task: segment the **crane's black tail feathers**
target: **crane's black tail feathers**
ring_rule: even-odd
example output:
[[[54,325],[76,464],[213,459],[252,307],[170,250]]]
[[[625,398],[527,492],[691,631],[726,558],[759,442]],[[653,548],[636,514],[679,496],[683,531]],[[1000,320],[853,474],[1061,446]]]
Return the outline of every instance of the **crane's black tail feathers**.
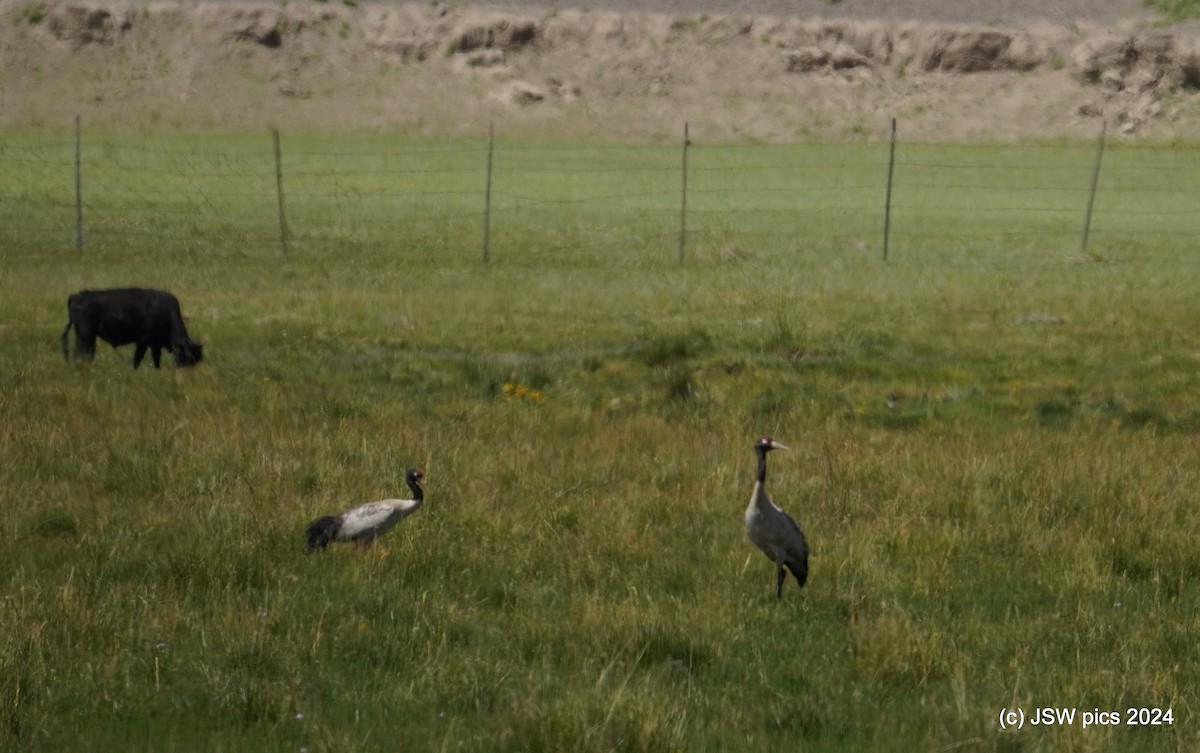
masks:
[[[335,539],[339,528],[339,524],[336,518],[329,516],[323,516],[312,522],[307,529],[307,554],[324,548]]]

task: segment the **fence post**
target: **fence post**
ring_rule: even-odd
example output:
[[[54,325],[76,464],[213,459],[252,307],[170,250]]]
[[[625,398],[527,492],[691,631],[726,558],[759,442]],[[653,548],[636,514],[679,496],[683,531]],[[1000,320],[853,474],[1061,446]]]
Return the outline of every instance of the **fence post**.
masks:
[[[272,131],[273,145],[277,190],[278,222],[279,226],[280,248],[282,255],[288,255],[288,236],[285,209],[285,195],[284,197],[280,137],[278,128],[273,126]]]
[[[682,150],[682,176],[680,222],[678,246],[678,254],[679,262],[683,263],[685,258],[687,227],[688,167],[688,152],[690,145],[688,122],[684,122],[684,134]]]
[[[82,252],[83,246],[83,215],[81,161],[81,117],[77,114],[74,120],[75,130],[74,176],[75,184],[75,247],[77,252]]]
[[[1106,137],[1106,121],[1102,121],[1102,126],[1098,142],[1091,179],[1080,246],[1080,255],[1086,255],[1093,211],[1094,201],[1097,190]]]
[[[485,197],[482,248],[482,263],[488,263],[490,258],[490,218],[491,196],[492,176],[494,145],[494,122],[489,122],[485,182]]]
[[[883,245],[882,259],[886,261],[889,255],[891,211],[895,153],[897,124],[896,118],[892,118],[891,123],[888,165],[884,214]]]

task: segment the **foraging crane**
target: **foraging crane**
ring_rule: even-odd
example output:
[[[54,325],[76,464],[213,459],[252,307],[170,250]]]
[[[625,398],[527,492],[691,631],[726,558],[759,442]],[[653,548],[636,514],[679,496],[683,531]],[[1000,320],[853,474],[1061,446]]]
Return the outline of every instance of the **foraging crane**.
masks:
[[[765,435],[756,442],[755,449],[758,455],[758,467],[756,481],[745,515],[747,535],[777,567],[776,588],[776,598],[781,600],[786,566],[801,587],[805,585],[808,572],[808,547],[803,533],[793,518],[773,503],[765,488],[767,453],[772,450],[789,448]]]
[[[413,498],[407,500],[389,499],[368,503],[355,507],[335,516],[323,516],[313,521],[307,528],[307,554],[325,548],[329,543],[337,541],[353,541],[357,548],[363,548],[396,525],[400,520],[419,509],[423,501],[423,491],[419,483],[425,477],[420,469],[412,468],[406,472],[406,481],[413,494]]]

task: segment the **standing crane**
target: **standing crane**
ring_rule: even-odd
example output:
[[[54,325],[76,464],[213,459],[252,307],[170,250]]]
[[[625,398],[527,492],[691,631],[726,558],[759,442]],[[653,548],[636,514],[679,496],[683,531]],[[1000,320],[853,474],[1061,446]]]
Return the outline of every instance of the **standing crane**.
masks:
[[[793,518],[775,504],[765,490],[767,453],[772,450],[789,448],[765,435],[754,444],[758,457],[758,465],[756,481],[745,516],[748,537],[777,566],[776,589],[776,599],[782,599],[782,588],[786,576],[785,568],[792,573],[800,587],[804,587],[808,573],[808,546],[803,533]]]
[[[353,541],[357,548],[364,548],[393,527],[402,519],[419,509],[423,501],[423,491],[419,483],[425,476],[418,467],[407,470],[405,479],[413,494],[413,499],[388,499],[364,504],[350,509],[336,516],[323,516],[313,521],[307,528],[307,554],[322,549],[332,542],[339,541]]]

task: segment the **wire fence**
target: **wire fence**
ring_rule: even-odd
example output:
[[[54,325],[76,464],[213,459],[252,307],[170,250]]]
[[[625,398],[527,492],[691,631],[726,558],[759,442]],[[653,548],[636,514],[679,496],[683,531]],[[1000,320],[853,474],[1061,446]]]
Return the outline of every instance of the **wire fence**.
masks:
[[[708,145],[689,140],[685,131],[675,144],[601,145],[507,142],[489,135],[474,141],[424,141],[383,137],[290,137],[273,134],[133,138],[75,135],[0,134],[0,236],[11,251],[97,253],[117,249],[266,254],[326,254],[356,247],[407,248],[416,253],[480,258],[593,253],[603,256],[637,254],[661,258],[797,249],[844,250],[884,256],[938,247],[962,251],[1011,243],[1027,248],[1087,251],[1147,244],[1190,247],[1200,235],[1200,145],[1107,143],[1102,132],[1094,142],[1005,144],[882,142]]]

